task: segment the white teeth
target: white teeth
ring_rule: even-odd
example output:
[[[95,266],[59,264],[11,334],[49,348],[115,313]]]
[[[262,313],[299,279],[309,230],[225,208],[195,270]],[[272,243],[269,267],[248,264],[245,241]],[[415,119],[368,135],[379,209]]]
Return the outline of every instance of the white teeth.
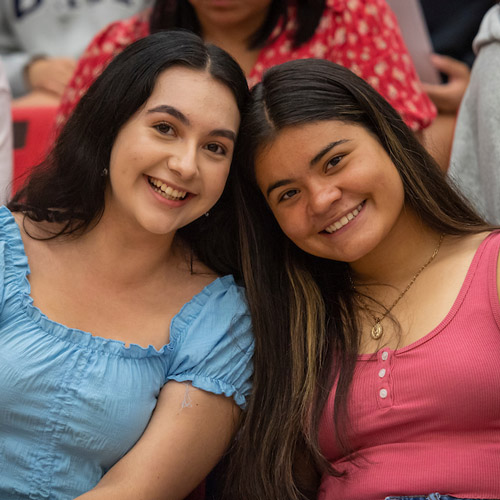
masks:
[[[186,197],[187,193],[186,191],[179,191],[166,184],[159,180],[148,176],[148,180],[150,184],[154,189],[157,193],[161,194],[164,198],[172,200],[178,200],[182,199]]]
[[[343,216],[338,220],[334,222],[324,230],[328,233],[332,233],[340,229],[346,225],[356,217],[360,212],[364,204],[361,204],[351,212]]]

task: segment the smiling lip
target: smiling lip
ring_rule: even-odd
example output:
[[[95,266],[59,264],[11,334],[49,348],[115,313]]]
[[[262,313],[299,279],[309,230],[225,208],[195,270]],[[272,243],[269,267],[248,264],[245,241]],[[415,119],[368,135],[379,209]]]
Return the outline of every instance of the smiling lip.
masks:
[[[166,183],[160,179],[149,176],[146,176],[147,180],[149,184],[155,192],[159,194],[166,199],[172,201],[180,201],[184,200],[188,196],[189,192],[178,189]]]
[[[324,231],[330,234],[333,233],[349,224],[353,220],[355,219],[363,208],[364,202],[360,203],[355,209],[348,213],[343,216],[334,222],[324,229]]]

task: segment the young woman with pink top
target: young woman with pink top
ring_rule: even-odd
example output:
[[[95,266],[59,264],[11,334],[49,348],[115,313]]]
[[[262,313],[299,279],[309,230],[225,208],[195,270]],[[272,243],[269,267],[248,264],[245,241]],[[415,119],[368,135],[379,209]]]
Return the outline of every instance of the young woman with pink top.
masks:
[[[244,481],[230,481],[231,498],[282,500],[313,498],[321,500],[443,499],[500,499],[500,315],[498,261],[500,234],[487,225],[444,179],[438,167],[394,109],[364,81],[346,69],[330,62],[312,59],[289,62],[269,70],[253,91],[251,105],[240,130],[236,192],[239,203],[242,260],[256,343],[253,397],[231,461],[232,471],[245,470]]]

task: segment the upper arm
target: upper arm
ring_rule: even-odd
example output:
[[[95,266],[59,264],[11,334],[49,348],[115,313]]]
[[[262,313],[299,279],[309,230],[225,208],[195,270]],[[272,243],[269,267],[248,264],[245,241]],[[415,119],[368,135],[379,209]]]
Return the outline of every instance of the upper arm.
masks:
[[[203,479],[219,460],[227,447],[236,428],[240,411],[232,399],[221,395],[215,395],[193,387],[188,383],[172,382],[167,383],[161,391],[155,411],[145,432],[136,444],[118,463],[113,466],[92,491],[78,498],[82,500],[124,500],[128,499],[139,500],[179,500],[187,496]]]

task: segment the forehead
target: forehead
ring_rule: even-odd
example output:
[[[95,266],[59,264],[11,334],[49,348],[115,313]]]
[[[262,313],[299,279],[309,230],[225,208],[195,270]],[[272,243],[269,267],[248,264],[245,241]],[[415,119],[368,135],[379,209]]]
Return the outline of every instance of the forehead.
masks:
[[[181,66],[174,66],[163,71],[158,77],[152,92],[146,103],[145,109],[164,104],[173,105],[187,115],[204,115],[209,119],[235,122],[239,123],[239,112],[234,94],[227,86],[212,76],[208,71],[188,68]]]

